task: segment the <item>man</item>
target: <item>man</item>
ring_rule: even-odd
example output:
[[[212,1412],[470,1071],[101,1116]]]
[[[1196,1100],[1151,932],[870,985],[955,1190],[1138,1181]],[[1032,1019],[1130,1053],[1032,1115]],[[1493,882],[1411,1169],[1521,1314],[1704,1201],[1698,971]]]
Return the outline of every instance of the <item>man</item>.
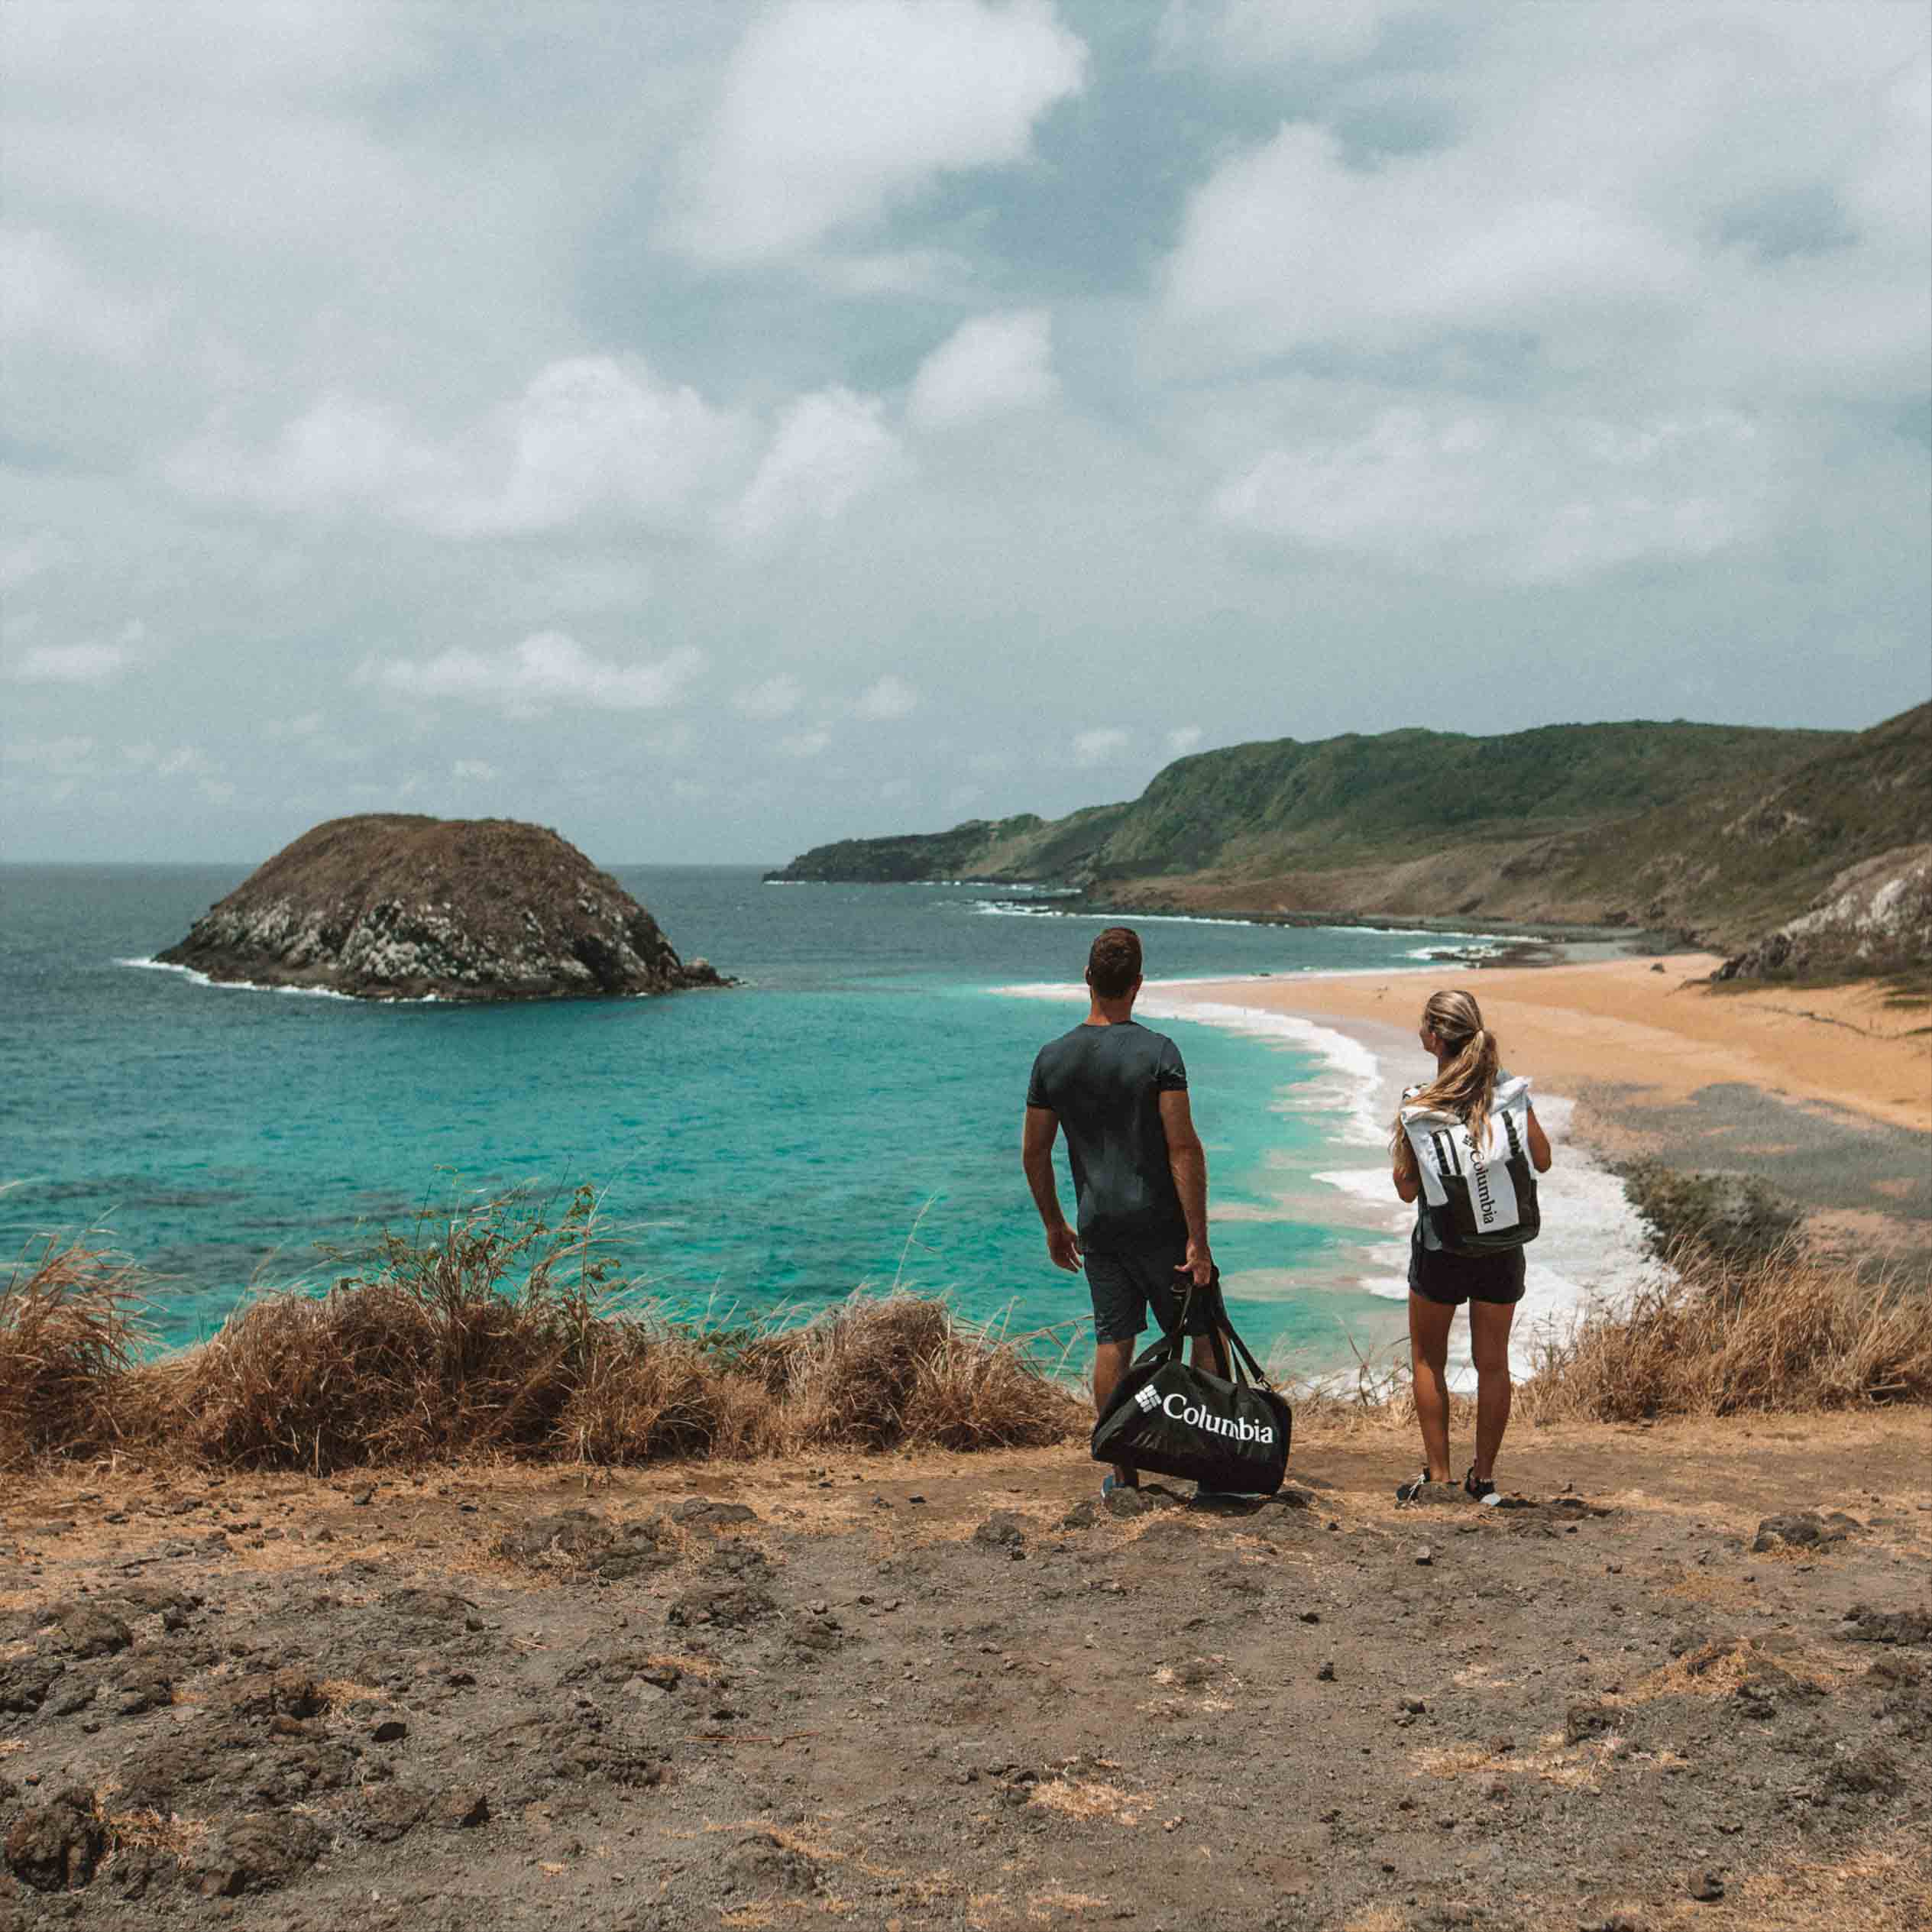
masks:
[[[1131,928],[1112,927],[1094,940],[1085,975],[1091,1006],[1084,1021],[1040,1050],[1031,1072],[1024,1123],[1022,1161],[1053,1263],[1071,1272],[1085,1265],[1094,1310],[1096,1345],[1092,1383],[1096,1413],[1104,1413],[1152,1312],[1163,1331],[1172,1333],[1189,1283],[1198,1289],[1186,1320],[1195,1367],[1225,1374],[1227,1366],[1215,1328],[1220,1303],[1207,1232],[1205,1153],[1192,1121],[1186,1070],[1173,1041],[1136,1023],[1131,1011],[1143,982],[1141,942]],[[1077,1233],[1061,1214],[1052,1155],[1055,1136],[1065,1128],[1077,1201]],[[1103,1497],[1118,1487],[1138,1487],[1137,1471],[1118,1465],[1102,1484]]]

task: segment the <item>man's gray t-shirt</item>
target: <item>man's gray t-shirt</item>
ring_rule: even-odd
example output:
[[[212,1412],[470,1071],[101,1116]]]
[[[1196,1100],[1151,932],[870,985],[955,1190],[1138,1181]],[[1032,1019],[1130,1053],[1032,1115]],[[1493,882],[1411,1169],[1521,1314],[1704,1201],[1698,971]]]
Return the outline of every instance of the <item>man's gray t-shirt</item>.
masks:
[[[1077,1202],[1077,1225],[1083,1245],[1102,1252],[1185,1242],[1186,1222],[1172,1174],[1158,1098],[1161,1092],[1186,1090],[1188,1079],[1180,1054],[1172,1040],[1133,1021],[1103,1025],[1082,1024],[1043,1047],[1034,1060],[1027,1105],[1053,1111],[1066,1134]]]

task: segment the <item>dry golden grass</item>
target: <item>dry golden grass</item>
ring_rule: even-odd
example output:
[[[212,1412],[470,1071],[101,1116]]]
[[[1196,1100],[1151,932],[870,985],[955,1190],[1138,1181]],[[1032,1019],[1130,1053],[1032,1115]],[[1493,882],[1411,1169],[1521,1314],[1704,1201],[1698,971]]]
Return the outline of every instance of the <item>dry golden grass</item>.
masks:
[[[109,1814],[106,1818],[115,1850],[131,1846],[151,1849],[184,1860],[209,1836],[212,1827],[207,1821],[173,1815],[165,1816],[152,1808]]]
[[[141,1277],[128,1262],[92,1248],[54,1244],[0,1280],[0,1469],[100,1454],[309,1474],[484,1456],[607,1466],[832,1450],[989,1450],[1041,1448],[1084,1434],[1089,1419],[1080,1393],[1061,1378],[1070,1332],[1015,1335],[965,1320],[941,1299],[862,1292],[809,1323],[723,1330],[678,1320],[615,1283],[597,1254],[594,1199],[582,1194],[554,1227],[510,1201],[491,1202],[382,1242],[375,1266],[318,1296],[290,1290],[257,1296],[205,1345],[159,1361],[141,1361]],[[1669,1284],[1648,1290],[1623,1314],[1595,1313],[1544,1352],[1517,1399],[1520,1420],[1617,1422],[1932,1402],[1932,1285],[1896,1272],[1875,1277],[1793,1241],[1742,1260],[1686,1248]],[[1408,1426],[1414,1414],[1406,1368],[1362,1360],[1353,1389],[1298,1391],[1301,1424],[1330,1435]]]
[[[257,1296],[205,1344],[159,1361],[139,1361],[138,1275],[127,1264],[89,1249],[57,1247],[0,1285],[0,1468],[115,1449],[151,1460],[312,1474],[482,1455],[602,1465],[782,1453],[805,1448],[979,1449],[1044,1447],[1085,1426],[1084,1405],[1053,1376],[1035,1336],[1013,1337],[962,1319],[943,1301],[908,1294],[858,1295],[802,1327],[719,1331],[676,1321],[608,1280],[593,1244],[594,1203],[582,1196],[556,1228],[499,1201],[383,1243],[377,1267],[318,1296],[290,1290]]]
[[[1524,1393],[1526,1419],[1632,1422],[1663,1416],[1725,1416],[1754,1411],[1828,1409],[1932,1400],[1932,1284],[1895,1269],[1874,1275],[1789,1239],[1762,1256],[1728,1261],[1693,1244],[1674,1255],[1675,1281],[1644,1290],[1626,1312],[1591,1315],[1568,1340],[1549,1346]]]
[[[77,1243],[63,1245],[50,1239],[36,1255],[0,1279],[0,1469],[21,1468],[47,1455],[95,1455],[114,1448],[120,1434],[118,1402],[139,1337],[140,1281],[138,1270],[122,1257]]]
[[[1792,1238],[1756,1256],[1722,1256],[1691,1241],[1672,1251],[1666,1279],[1643,1289],[1626,1309],[1594,1310],[1567,1335],[1547,1341],[1516,1397],[1516,1419],[1532,1423],[1580,1421],[1630,1423],[1666,1417],[1718,1417],[1753,1413],[1819,1411],[1932,1401],[1932,1281],[1896,1267],[1872,1272]],[[1295,1391],[1297,1426],[1335,1435],[1412,1426],[1416,1416],[1406,1359],[1358,1355],[1352,1387],[1330,1381]],[[1475,1419],[1473,1397],[1451,1398],[1451,1429],[1467,1432]]]
[[[1105,1822],[1131,1827],[1147,1815],[1150,1801],[1145,1794],[1131,1793],[1102,1781],[1071,1778],[1062,1776],[1035,1785],[1029,1792],[1028,1804],[1086,1822]]]
[[[1655,1671],[1631,1689],[1606,1700],[1615,1705],[1636,1704],[1668,1695],[1689,1695],[1715,1698],[1731,1695],[1746,1682],[1785,1683],[1827,1691],[1835,1689],[1844,1677],[1864,1668],[1862,1664],[1838,1665],[1822,1653],[1783,1645],[1774,1649],[1755,1639],[1716,1639]]]

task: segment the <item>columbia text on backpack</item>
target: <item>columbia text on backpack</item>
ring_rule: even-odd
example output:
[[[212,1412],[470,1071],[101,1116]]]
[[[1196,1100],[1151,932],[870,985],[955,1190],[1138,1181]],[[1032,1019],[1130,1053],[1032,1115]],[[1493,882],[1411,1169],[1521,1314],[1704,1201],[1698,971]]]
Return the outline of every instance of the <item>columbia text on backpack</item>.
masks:
[[[1536,1176],[1529,1154],[1529,1082],[1513,1077],[1497,1083],[1483,1146],[1479,1147],[1465,1123],[1446,1112],[1405,1105],[1402,1111],[1403,1131],[1415,1156],[1423,1191],[1423,1209],[1435,1245],[1450,1253],[1480,1255],[1518,1248],[1536,1238],[1541,1227]]]

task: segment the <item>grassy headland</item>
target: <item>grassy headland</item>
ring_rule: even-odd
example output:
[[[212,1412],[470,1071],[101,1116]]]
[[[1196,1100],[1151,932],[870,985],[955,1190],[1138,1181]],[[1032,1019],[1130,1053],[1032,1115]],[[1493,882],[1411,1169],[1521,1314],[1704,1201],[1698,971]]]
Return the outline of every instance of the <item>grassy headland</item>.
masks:
[[[1279,916],[1434,917],[1670,930],[1733,950],[1804,912],[1853,868],[1887,863],[1900,871],[1932,840],[1932,794],[1921,778],[1932,752],[1932,704],[1858,733],[1772,730],[1673,722],[1557,726],[1486,738],[1418,730],[1238,745],[1176,760],[1137,798],[1047,820],[1030,815],[966,824],[942,833],[840,841],[808,850],[774,876],[787,879],[888,882],[961,877],[1079,885],[1095,905]]]

